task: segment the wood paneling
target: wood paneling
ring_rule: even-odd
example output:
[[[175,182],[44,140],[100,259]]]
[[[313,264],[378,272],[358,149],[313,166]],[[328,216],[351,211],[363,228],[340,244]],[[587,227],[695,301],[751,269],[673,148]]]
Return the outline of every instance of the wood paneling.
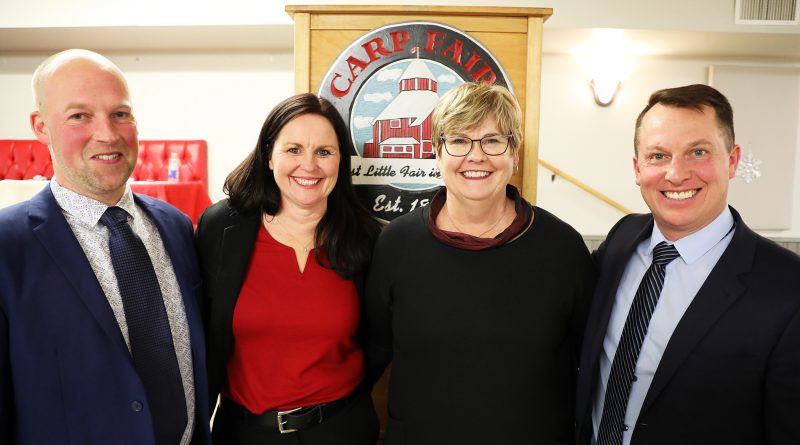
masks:
[[[287,5],[285,9],[291,16],[300,12],[312,13],[316,15],[337,14],[376,16],[392,14],[400,14],[406,16],[437,14],[451,16],[487,16],[510,17],[540,17],[546,20],[552,13],[552,8],[516,7],[486,7],[476,6],[464,7],[442,6],[429,6],[375,5]]]
[[[457,17],[437,15],[414,15],[356,16],[340,14],[332,14],[330,15],[314,16],[310,25],[312,30],[323,30],[327,29],[344,30],[354,30],[367,31],[384,26],[401,22],[416,21],[443,23],[469,33],[478,32],[494,32],[527,33],[527,17],[510,17],[506,18],[490,17]]]
[[[543,21],[539,18],[529,18],[526,51],[526,70],[525,74],[526,84],[530,86],[525,95],[526,102],[523,106],[525,118],[524,123],[525,147],[524,156],[521,156],[520,162],[523,166],[522,195],[528,199],[532,204],[536,204],[536,193],[538,170],[538,147],[539,125],[540,92],[542,44],[541,40]]]
[[[309,24],[311,16],[307,13],[299,13],[294,15],[295,24],[294,41],[294,89],[296,93],[307,92],[307,86],[310,82],[309,77],[310,72],[311,54],[310,44],[311,40]]]

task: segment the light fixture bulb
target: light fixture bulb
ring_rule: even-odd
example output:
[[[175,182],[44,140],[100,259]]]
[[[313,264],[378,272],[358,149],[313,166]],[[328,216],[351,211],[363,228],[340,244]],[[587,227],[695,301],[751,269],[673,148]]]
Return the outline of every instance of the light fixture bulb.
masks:
[[[596,79],[592,79],[590,83],[593,93],[595,102],[600,106],[605,107],[610,105],[616,97],[616,95],[620,88],[621,82],[618,80],[610,78],[600,78]]]

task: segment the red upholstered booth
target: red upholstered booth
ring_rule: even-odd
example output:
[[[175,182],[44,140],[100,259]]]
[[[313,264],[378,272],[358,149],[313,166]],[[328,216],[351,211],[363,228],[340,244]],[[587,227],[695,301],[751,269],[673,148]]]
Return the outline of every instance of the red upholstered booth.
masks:
[[[145,140],[140,142],[139,156],[132,177],[136,181],[163,181],[167,180],[169,158],[173,152],[177,153],[181,163],[179,182],[194,181],[201,181],[206,192],[208,190],[207,177],[207,143],[203,140]]]
[[[207,192],[207,143],[203,140],[141,140],[139,144],[139,155],[132,177],[136,181],[158,181],[167,179],[168,161],[172,152],[176,152],[181,162],[179,178],[180,182],[195,181],[202,181],[203,187]],[[53,177],[53,169],[48,147],[37,140],[0,140],[0,179],[34,179],[37,175],[49,179]]]
[[[190,217],[195,224],[202,213],[211,203],[208,193],[207,176],[207,143],[203,140],[140,140],[140,148],[136,166],[131,177],[135,182],[131,183],[132,190],[136,192],[146,194],[171,203]],[[168,163],[172,153],[177,153],[181,163],[179,174],[179,182],[166,183],[168,172]]]
[[[0,180],[6,179],[17,180],[33,179],[37,176],[42,176],[49,179],[53,176],[53,169],[50,155],[48,147],[37,140],[0,140]]]
[[[211,204],[208,194],[207,143],[202,140],[139,140],[139,155],[132,176],[131,189],[136,192],[147,194],[171,203],[190,216],[195,223],[204,209]],[[51,179],[53,175],[53,169],[48,147],[36,140],[0,140],[0,180],[25,180],[40,177]],[[169,156],[174,152],[178,154],[181,164],[178,183],[167,182]]]

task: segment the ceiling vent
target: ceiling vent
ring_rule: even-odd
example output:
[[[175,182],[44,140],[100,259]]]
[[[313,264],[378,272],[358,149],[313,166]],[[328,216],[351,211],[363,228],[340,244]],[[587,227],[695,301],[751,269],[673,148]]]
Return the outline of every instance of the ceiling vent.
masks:
[[[735,23],[749,25],[795,25],[800,24],[800,0],[736,0],[735,5]]]

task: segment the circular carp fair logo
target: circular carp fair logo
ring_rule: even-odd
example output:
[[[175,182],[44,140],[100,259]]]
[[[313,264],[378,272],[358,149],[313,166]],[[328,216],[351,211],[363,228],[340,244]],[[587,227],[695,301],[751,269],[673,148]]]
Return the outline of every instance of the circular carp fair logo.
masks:
[[[351,153],[351,176],[357,193],[363,204],[378,218],[388,222],[403,214],[427,205],[442,183],[433,148],[431,114],[438,99],[450,89],[465,82],[496,83],[511,88],[508,78],[492,54],[476,40],[461,31],[441,24],[425,22],[409,22],[390,25],[374,30],[363,36],[342,52],[330,67],[322,82],[319,93],[336,107],[348,125],[355,151]]]

